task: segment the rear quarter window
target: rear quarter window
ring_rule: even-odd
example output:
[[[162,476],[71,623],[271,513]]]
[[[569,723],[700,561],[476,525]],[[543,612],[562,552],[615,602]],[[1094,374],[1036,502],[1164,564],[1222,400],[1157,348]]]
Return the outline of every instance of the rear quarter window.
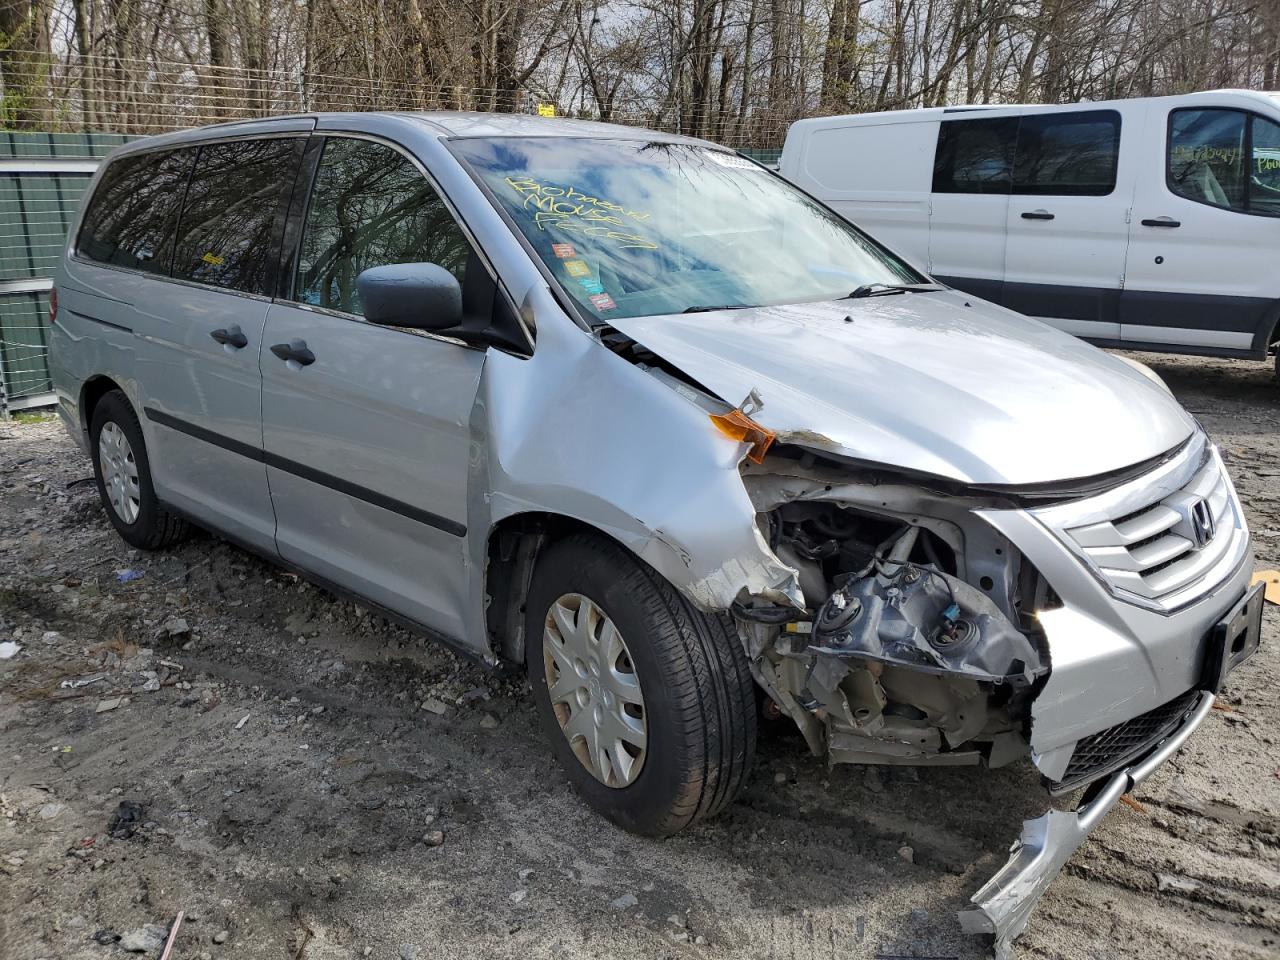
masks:
[[[91,261],[162,275],[168,275],[178,214],[187,179],[196,153],[194,149],[129,155],[110,162],[99,181],[84,216],[77,242],[78,254]]]

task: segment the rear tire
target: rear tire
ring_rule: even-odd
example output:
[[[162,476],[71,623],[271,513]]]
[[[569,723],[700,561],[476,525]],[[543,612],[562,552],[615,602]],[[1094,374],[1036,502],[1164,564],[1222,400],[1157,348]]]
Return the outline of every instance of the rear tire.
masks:
[[[191,525],[165,511],[155,496],[143,434],[136,414],[124,393],[117,389],[104,394],[93,409],[90,431],[90,448],[98,492],[108,517],[122,538],[132,546],[146,550],[156,550],[178,543],[189,535]]]
[[[526,609],[526,663],[541,724],[573,787],[594,809],[629,832],[664,837],[720,812],[742,789],[753,761],[756,737],[755,687],[740,640],[728,617],[703,614],[655,572],[612,541],[589,535],[576,535],[551,545],[537,560]],[[593,770],[586,735],[572,741],[564,728],[583,729],[577,710],[600,718],[596,710],[621,704],[599,677],[613,658],[567,657],[561,629],[591,647],[590,629],[599,633],[597,650],[604,650],[615,627],[623,681],[613,690],[639,688],[642,705],[634,705],[621,723],[643,730],[616,763],[597,751],[600,761]],[[597,742],[618,741],[609,731],[624,729],[606,715]],[[580,621],[593,625],[579,634]],[[577,673],[561,665],[577,663]],[[553,686],[559,703],[552,705]]]

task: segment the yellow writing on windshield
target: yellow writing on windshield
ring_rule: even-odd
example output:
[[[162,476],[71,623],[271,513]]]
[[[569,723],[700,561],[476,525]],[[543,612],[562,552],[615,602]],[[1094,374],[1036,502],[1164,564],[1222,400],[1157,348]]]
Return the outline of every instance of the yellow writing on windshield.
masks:
[[[506,177],[507,184],[522,197],[522,207],[533,212],[533,221],[542,231],[551,226],[563,231],[579,232],[587,236],[602,237],[619,243],[623,248],[640,249],[657,249],[658,245],[645,237],[629,232],[630,221],[644,222],[650,218],[649,212],[640,212],[582,192],[571,186],[560,185],[530,177]]]

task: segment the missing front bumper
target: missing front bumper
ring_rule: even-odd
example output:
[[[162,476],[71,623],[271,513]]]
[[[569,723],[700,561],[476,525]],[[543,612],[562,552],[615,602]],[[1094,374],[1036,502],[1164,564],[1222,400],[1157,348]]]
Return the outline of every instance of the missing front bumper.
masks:
[[[1111,775],[1078,810],[1071,812],[1051,810],[1042,816],[1024,823],[1021,837],[1013,846],[1010,859],[970,900],[975,906],[960,912],[959,918],[963,930],[969,933],[994,935],[994,955],[1001,960],[1010,956],[1012,942],[1025,928],[1040,897],[1088,835],[1123,795],[1145,780],[1151,773],[1180,748],[1208,714],[1215,699],[1212,693],[1202,692],[1197,703],[1180,726],[1168,734],[1143,760]]]

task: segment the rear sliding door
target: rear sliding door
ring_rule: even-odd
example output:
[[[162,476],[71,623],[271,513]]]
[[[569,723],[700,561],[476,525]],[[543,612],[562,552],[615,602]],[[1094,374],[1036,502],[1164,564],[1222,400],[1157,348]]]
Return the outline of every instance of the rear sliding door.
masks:
[[[1113,341],[1120,337],[1119,308],[1129,230],[1127,218],[1137,162],[1136,143],[1140,136],[1147,104],[1138,102],[1118,109],[1066,109],[1026,113],[1020,118],[1007,224],[1003,305],[1019,312],[1042,319],[1066,331],[1086,338]]]

